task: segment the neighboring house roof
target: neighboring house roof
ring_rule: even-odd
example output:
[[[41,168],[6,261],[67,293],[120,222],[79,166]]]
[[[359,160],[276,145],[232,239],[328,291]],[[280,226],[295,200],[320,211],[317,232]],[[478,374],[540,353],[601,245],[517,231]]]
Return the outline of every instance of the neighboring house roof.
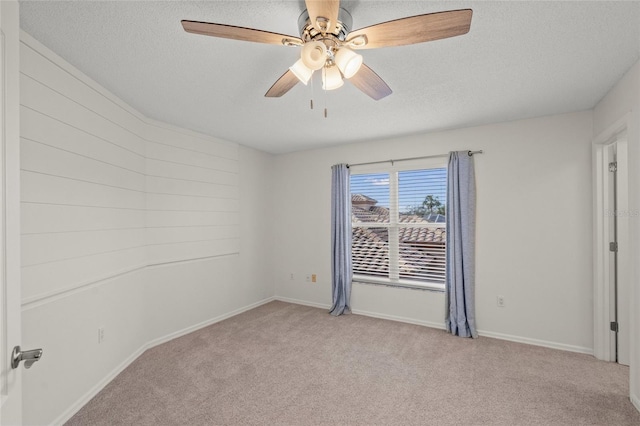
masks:
[[[379,223],[389,222],[389,214],[388,209],[378,206],[365,207],[353,204],[352,205],[352,222],[381,222]]]
[[[374,204],[378,203],[376,202],[378,201],[374,199],[362,194],[352,194],[352,203],[368,202],[372,202]]]
[[[436,243],[442,243],[446,242],[446,232],[444,227],[440,228],[400,228],[399,233],[401,242],[410,242],[425,243],[429,242]]]
[[[436,213],[432,213],[427,216],[423,217],[416,215],[400,215],[399,222],[408,224],[413,223],[442,223],[442,228],[400,228],[400,242],[445,242],[446,238],[446,234],[444,226],[445,216]],[[355,205],[353,201],[365,198],[378,202],[370,198],[360,194],[352,194],[352,221],[354,223],[362,222],[375,223],[389,223],[389,208],[374,205],[370,207],[366,207],[361,205]],[[383,232],[376,229],[378,233]],[[385,234],[385,240],[387,239]]]
[[[444,263],[444,244],[446,240],[446,234],[443,215],[431,214],[427,218],[416,215],[401,215],[399,219],[400,223],[443,223],[441,228],[404,227],[399,229],[400,249],[399,267],[401,277],[422,274],[428,274],[436,281],[445,279],[442,270]],[[388,276],[389,267],[388,248],[388,231],[386,227],[374,228],[363,228],[356,225],[353,229],[352,255],[354,272],[370,275]],[[354,224],[365,222],[374,223],[389,223],[389,210],[382,206],[376,206],[377,201],[360,194],[352,194],[352,220]],[[363,205],[365,201],[373,204]]]

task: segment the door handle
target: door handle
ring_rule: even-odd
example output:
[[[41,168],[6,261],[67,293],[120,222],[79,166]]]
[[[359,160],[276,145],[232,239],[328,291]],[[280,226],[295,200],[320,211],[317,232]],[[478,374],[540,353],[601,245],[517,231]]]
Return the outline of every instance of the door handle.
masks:
[[[20,346],[16,346],[13,350],[11,358],[11,367],[14,369],[18,367],[21,361],[25,361],[25,368],[29,368],[42,357],[43,351],[42,349],[37,349],[25,351],[21,351]]]

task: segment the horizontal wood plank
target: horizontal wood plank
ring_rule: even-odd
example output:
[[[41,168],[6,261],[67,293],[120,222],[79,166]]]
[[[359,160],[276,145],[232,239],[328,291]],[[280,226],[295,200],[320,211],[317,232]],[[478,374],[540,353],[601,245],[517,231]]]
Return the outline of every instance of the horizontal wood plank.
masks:
[[[23,234],[67,232],[73,232],[91,230],[145,228],[146,212],[143,210],[129,210],[76,206],[26,203],[21,204],[21,226]]]

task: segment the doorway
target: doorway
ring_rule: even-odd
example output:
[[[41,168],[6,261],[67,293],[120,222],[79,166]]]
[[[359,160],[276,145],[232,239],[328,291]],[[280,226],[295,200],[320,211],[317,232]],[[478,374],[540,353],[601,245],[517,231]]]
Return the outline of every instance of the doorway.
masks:
[[[629,220],[633,213],[629,211],[628,202],[627,137],[625,127],[609,132],[609,137],[601,139],[594,144],[593,169],[594,179],[594,354],[597,358],[626,365],[630,363],[630,320],[629,303],[630,297],[629,262]]]

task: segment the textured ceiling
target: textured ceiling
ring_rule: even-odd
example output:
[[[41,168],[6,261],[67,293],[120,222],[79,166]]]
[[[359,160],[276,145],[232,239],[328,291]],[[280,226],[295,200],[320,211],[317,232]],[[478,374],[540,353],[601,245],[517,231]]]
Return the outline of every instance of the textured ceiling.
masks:
[[[300,55],[297,48],[221,39],[184,33],[179,21],[183,19],[222,23],[299,36],[296,22],[305,2],[296,0],[263,0],[259,1],[21,1],[21,25],[24,30],[132,106],[152,118],[274,153],[281,153],[364,140],[505,121],[592,108],[640,56],[640,2],[535,1],[343,1],[341,5],[353,15],[353,30],[400,17],[460,8],[472,8],[474,12],[470,32],[463,36],[416,45],[362,51],[366,63],[388,83],[395,93],[377,103],[347,83],[340,89],[325,94],[315,84],[315,110],[308,109],[312,88],[299,84],[282,98],[264,98],[265,91]],[[320,110],[326,104],[329,115],[325,120]]]

